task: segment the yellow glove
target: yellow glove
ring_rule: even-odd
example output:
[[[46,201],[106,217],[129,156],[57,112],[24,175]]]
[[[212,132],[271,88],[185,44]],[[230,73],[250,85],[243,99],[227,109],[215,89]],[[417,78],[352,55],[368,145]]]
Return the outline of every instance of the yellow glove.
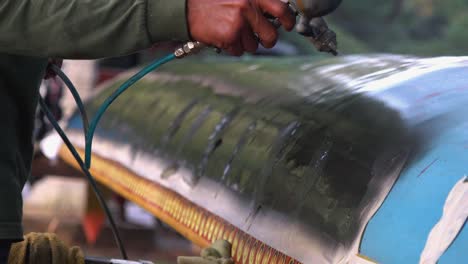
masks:
[[[13,244],[10,252],[8,264],[84,264],[84,255],[79,247],[68,248],[61,240],[59,240],[55,234],[43,233],[45,234],[37,233],[31,233],[24,237],[24,241]]]
[[[177,262],[180,264],[235,264],[231,257],[231,245],[228,241],[224,240],[217,240],[208,248],[202,250],[201,257],[178,257]]]

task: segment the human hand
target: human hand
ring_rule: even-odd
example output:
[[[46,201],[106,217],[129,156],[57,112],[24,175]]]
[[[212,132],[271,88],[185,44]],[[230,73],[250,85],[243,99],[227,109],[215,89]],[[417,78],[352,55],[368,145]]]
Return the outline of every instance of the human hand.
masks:
[[[61,68],[63,64],[63,60],[61,59],[49,59],[48,61],[48,65],[47,65],[45,74],[44,78],[45,80],[50,79],[52,79],[56,77],[56,74],[54,70],[52,70],[52,65],[54,65],[60,68]]]
[[[187,14],[189,29],[192,38],[205,44],[226,50],[232,55],[239,56],[246,52],[255,52],[258,47],[258,40],[266,48],[272,48],[276,43],[278,36],[277,28],[263,15],[267,14],[276,17],[285,29],[289,31],[292,30],[295,24],[295,16],[289,8],[287,4],[279,0],[187,0]]]

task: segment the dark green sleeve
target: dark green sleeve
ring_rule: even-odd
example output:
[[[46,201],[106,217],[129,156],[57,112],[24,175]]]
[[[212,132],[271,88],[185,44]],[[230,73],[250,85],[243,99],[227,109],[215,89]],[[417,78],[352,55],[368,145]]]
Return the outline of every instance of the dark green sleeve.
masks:
[[[127,54],[150,47],[154,43],[159,41],[182,40],[188,39],[185,10],[186,0],[0,0],[0,53],[4,53],[42,57],[90,59]]]

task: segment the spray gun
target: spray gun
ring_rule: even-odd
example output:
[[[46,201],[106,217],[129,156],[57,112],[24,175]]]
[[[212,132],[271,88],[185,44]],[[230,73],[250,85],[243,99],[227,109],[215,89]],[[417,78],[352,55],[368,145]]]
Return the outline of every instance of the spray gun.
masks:
[[[300,34],[308,38],[318,51],[330,53],[336,56],[338,55],[337,46],[337,38],[336,33],[329,28],[325,20],[321,17],[309,19],[301,17],[298,24],[296,26],[296,31]]]
[[[289,0],[288,3],[300,16],[299,20],[296,26],[296,31],[300,34],[310,39],[318,51],[330,53],[336,56],[338,54],[337,49],[337,42],[336,33],[329,28],[323,17],[324,16],[334,11],[341,4],[342,0]]]
[[[332,12],[341,4],[342,0],[280,0],[289,5],[290,9],[300,18],[296,26],[296,31],[309,39],[318,51],[330,53],[334,55],[338,55],[337,46],[337,40],[336,33],[329,28],[323,17],[324,16]],[[177,58],[182,58],[192,54],[195,54],[207,46],[197,41],[191,41],[193,42],[188,42],[183,46],[175,51],[174,54]],[[281,26],[277,19],[267,16],[276,27]],[[219,53],[220,49],[214,48]]]

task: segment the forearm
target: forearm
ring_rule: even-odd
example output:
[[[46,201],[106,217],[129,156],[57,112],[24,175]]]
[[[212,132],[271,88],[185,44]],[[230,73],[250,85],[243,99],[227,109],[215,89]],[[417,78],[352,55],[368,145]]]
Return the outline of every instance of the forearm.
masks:
[[[0,5],[0,53],[5,53],[44,57],[71,58],[97,58],[122,55],[150,47],[154,42],[169,40],[187,40],[187,33],[185,15],[185,0],[43,0],[1,0]]]

